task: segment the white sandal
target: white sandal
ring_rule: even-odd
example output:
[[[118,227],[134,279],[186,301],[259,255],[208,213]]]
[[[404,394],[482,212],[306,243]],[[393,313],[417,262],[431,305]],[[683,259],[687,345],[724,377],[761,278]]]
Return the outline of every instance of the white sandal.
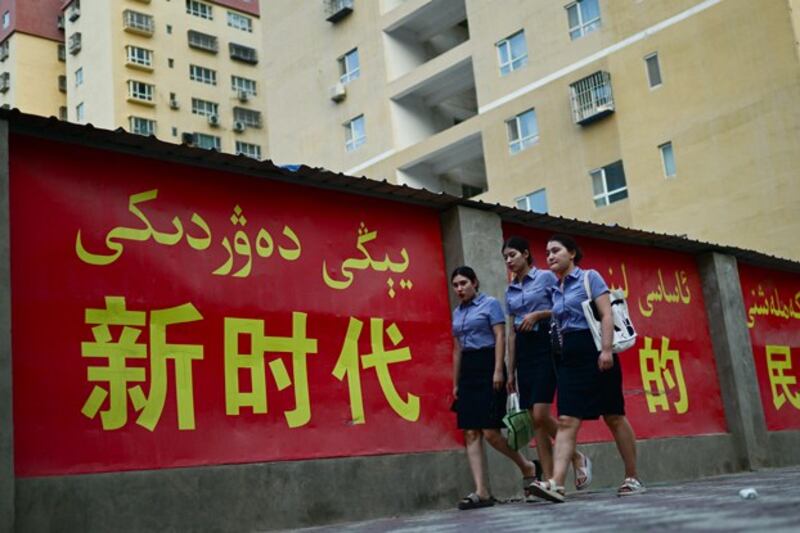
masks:
[[[624,480],[622,484],[617,491],[617,495],[620,497],[645,493],[646,489],[640,481],[637,478],[629,477]]]
[[[589,487],[592,482],[592,463],[590,458],[581,452],[582,462],[582,466],[575,468],[575,486],[576,490],[583,490]]]
[[[550,480],[546,481],[536,481],[530,484],[529,488],[530,494],[555,503],[563,503],[565,500],[565,490],[563,486],[557,486],[554,480]]]

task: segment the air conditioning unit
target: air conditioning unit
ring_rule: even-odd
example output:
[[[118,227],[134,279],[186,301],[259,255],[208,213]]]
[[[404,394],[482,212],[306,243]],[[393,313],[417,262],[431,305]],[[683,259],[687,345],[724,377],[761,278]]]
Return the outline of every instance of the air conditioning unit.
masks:
[[[239,133],[244,132],[246,128],[246,124],[242,121],[235,121],[233,125],[233,129],[234,131]]]
[[[183,145],[184,144],[191,145],[195,144],[195,137],[193,133],[188,132],[184,132],[181,137]]]
[[[339,82],[334,85],[330,90],[330,96],[331,100],[338,103],[344,100],[346,96],[346,88],[343,83]]]
[[[179,103],[177,99],[171,99],[169,102],[169,107],[174,110],[178,110],[180,107]]]
[[[210,114],[212,115],[208,115],[207,120],[208,120],[208,124],[214,127],[215,127],[219,126],[220,122],[219,116],[215,114]]]
[[[250,95],[251,96],[249,92],[244,90],[239,90],[237,94],[238,100],[242,102],[246,102],[250,99]]]
[[[65,29],[65,25],[64,16],[62,15],[58,15],[57,20],[57,28],[62,31]]]

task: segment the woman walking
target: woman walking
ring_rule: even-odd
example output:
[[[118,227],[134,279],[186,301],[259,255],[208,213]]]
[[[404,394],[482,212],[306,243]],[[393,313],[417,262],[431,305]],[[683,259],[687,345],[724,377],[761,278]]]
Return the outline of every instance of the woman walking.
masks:
[[[466,266],[455,268],[451,276],[451,284],[461,303],[454,309],[452,326],[454,341],[453,362],[454,396],[456,400],[458,427],[464,431],[467,456],[476,490],[458,502],[458,508],[464,510],[490,506],[495,502],[488,489],[484,467],[483,440],[487,441],[491,446],[514,462],[525,478],[535,478],[538,471],[537,465],[518,452],[510,448],[500,432],[505,406],[504,333],[505,318],[499,303],[496,299],[478,292],[479,282],[473,269]]]
[[[508,340],[508,392],[519,391],[520,407],[529,410],[534,424],[538,455],[542,466],[543,475],[548,480],[553,474],[553,454],[552,439],[556,438],[557,423],[551,412],[556,389],[556,375],[549,334],[552,302],[552,294],[558,282],[556,275],[549,270],[540,270],[534,266],[528,240],[518,236],[512,236],[503,243],[502,253],[507,267],[513,277],[506,291],[506,306],[511,324]],[[592,464],[588,457],[576,451],[571,458],[575,472],[575,486],[578,491],[588,487],[592,480]]]
[[[635,435],[625,413],[622,389],[622,373],[617,354],[612,354],[613,324],[608,286],[596,271],[584,271],[577,266],[583,254],[573,239],[559,234],[550,238],[547,247],[547,261],[551,271],[558,276],[559,282],[552,295],[552,312],[562,352],[557,358],[558,400],[559,415],[555,451],[553,476],[547,480],[534,482],[530,487],[531,494],[558,503],[565,501],[564,482],[569,462],[575,449],[577,435],[583,420],[592,420],[601,417],[612,433],[625,467],[624,480],[617,492],[620,497],[644,492],[645,488],[637,477]],[[597,352],[581,303],[589,297],[595,302],[601,321],[602,350]],[[591,294],[587,295],[584,285],[586,275]]]

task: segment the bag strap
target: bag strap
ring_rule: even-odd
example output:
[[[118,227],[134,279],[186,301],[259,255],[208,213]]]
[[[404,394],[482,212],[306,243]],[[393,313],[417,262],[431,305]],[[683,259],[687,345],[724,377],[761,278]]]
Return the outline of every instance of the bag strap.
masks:
[[[591,291],[589,280],[588,278],[589,272],[592,272],[592,270],[588,270],[584,271],[584,279],[583,279],[585,291],[589,300],[593,300],[592,296]]]

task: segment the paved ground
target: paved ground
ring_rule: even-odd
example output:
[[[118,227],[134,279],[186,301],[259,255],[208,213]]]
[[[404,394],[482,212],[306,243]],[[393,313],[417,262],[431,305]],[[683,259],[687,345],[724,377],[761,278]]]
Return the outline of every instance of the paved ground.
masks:
[[[667,530],[690,531],[739,531],[800,532],[800,468],[795,467],[724,476],[688,482],[649,486],[645,494],[618,499],[614,491],[600,490],[568,495],[568,501],[562,505],[543,502],[527,503],[520,501],[505,502],[490,508],[468,511],[451,510],[417,515],[305,529],[306,532],[329,531],[360,533],[391,531],[397,532],[514,531],[536,531],[541,530],[577,532]],[[739,496],[739,489],[754,487],[758,493],[757,499],[745,500]]]

